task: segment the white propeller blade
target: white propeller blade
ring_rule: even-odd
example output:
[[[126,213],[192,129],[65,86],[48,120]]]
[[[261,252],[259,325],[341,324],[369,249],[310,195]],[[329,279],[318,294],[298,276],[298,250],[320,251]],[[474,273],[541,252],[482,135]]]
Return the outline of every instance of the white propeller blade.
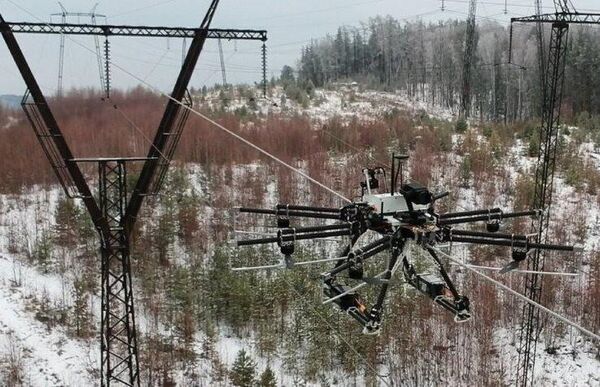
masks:
[[[278,263],[280,264],[272,265],[259,266],[249,267],[241,267],[231,268],[232,271],[245,271],[260,270],[281,269],[285,268],[285,265],[282,263]]]
[[[526,270],[515,269],[510,271],[510,273],[528,273],[544,275],[549,275],[570,276],[579,276],[579,273],[555,272],[536,271]],[[456,263],[452,263],[452,265],[457,266],[463,266],[472,268],[476,269],[496,271],[500,271],[504,268],[498,267],[494,267],[475,265],[469,264],[459,265]]]
[[[367,285],[369,283],[365,282],[362,282],[354,287],[349,289],[346,291],[328,299],[322,302],[323,305],[330,303],[346,295],[363,287]],[[373,277],[374,278],[378,278],[385,274],[385,270],[384,272],[380,273]]]

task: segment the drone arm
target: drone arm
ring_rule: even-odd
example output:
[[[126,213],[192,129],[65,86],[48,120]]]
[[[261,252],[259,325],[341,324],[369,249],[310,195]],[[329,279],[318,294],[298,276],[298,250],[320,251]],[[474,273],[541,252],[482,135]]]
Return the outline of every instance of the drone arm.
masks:
[[[459,212],[452,213],[440,214],[438,218],[442,219],[471,216],[480,215],[495,214],[500,213],[502,212],[500,208],[494,208],[490,209],[479,210]]]
[[[290,205],[284,205],[281,204],[277,205],[278,210],[279,209],[287,209],[291,210],[308,211],[320,212],[333,213],[339,213],[341,209],[334,208],[320,207],[312,206]]]
[[[394,267],[396,266],[399,256],[402,251],[401,247],[400,249],[393,249],[392,257],[388,263],[388,266],[382,277],[383,283],[380,290],[376,303],[372,306],[372,313],[376,314],[378,319],[380,317],[383,306],[387,293],[389,285],[389,281],[393,275]]]
[[[295,210],[283,211],[279,209],[267,209],[245,208],[240,208],[239,212],[244,213],[266,214],[271,215],[285,215],[293,217],[300,217],[311,218],[326,219],[341,220],[340,211],[336,209],[337,213],[331,212],[315,212]]]
[[[575,246],[550,244],[530,243],[526,240],[518,239],[509,240],[497,239],[492,239],[472,237],[457,237],[451,236],[449,240],[453,242],[464,243],[468,243],[484,245],[507,246],[512,247],[559,251],[575,251],[579,250]]]
[[[355,263],[349,260],[341,265],[337,266],[329,272],[324,274],[325,277],[330,277],[335,275],[353,266]],[[363,261],[389,248],[389,245],[381,245],[377,247],[361,254],[360,257]]]
[[[510,234],[506,233],[497,233],[484,232],[465,230],[455,230],[453,229],[448,231],[448,233],[451,237],[458,236],[465,236],[487,238],[498,239],[519,240],[523,240],[523,241],[527,240],[527,236],[523,235]]]
[[[486,211],[486,215],[474,216],[466,216],[460,217],[458,216],[450,218],[442,218],[443,215],[439,217],[441,218],[438,223],[439,226],[447,225],[465,223],[469,223],[482,221],[497,220],[520,217],[537,216],[541,214],[541,210],[533,210],[531,211],[524,211],[509,213],[497,212],[491,213],[493,212],[487,213]]]
[[[359,258],[364,261],[364,260],[373,256],[389,248],[390,246],[391,236],[386,236],[378,240],[367,245],[360,249],[357,249],[348,253],[347,257],[341,257],[340,260],[343,260],[344,263],[338,265],[328,272],[324,273],[323,277],[328,278],[337,274],[349,268],[355,264],[351,259],[353,256]]]

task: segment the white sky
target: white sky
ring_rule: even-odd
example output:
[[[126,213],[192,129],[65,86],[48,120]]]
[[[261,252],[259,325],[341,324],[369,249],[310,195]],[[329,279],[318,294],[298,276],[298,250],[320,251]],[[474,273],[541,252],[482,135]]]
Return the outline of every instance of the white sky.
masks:
[[[278,73],[284,64],[294,65],[299,55],[300,48],[312,39],[334,32],[340,25],[359,26],[360,22],[377,15],[390,15],[398,19],[432,21],[451,18],[465,19],[468,8],[468,0],[445,0],[446,12],[441,10],[442,0],[319,0],[221,0],[212,24],[214,28],[252,28],[269,30],[268,59],[269,75]],[[70,12],[87,12],[99,1],[97,13],[108,15],[107,24],[165,25],[193,27],[198,26],[210,2],[206,0],[62,0],[64,7]],[[112,37],[111,42],[113,61],[163,90],[170,90],[181,62],[182,40],[159,38],[124,38]],[[58,67],[59,35],[21,35],[17,36],[33,70],[46,93],[53,94],[56,90]],[[66,40],[64,81],[65,88],[99,86],[97,62],[95,55],[76,44],[71,38],[93,50],[94,44],[92,37],[71,37]],[[232,83],[260,81],[260,42],[243,42],[223,42],[228,81]],[[50,0],[0,0],[0,12],[7,21],[50,21],[50,15],[60,10],[57,2]],[[478,2],[478,16],[506,23],[512,17],[534,14],[534,0],[506,0],[508,13],[504,14],[505,0],[484,0]],[[217,45],[215,41],[208,41],[202,54],[191,86],[213,85],[221,80]],[[23,94],[24,85],[2,39],[0,41],[0,94]],[[138,81],[113,68],[113,86],[124,88],[136,85]],[[598,0],[572,0],[579,11],[600,10]],[[544,0],[545,12],[553,12],[552,2]],[[81,24],[90,21],[82,17]]]

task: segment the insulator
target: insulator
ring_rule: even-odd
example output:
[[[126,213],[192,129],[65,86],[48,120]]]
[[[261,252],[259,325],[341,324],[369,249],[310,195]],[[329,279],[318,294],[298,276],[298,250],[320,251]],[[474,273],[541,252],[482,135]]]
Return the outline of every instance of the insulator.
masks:
[[[110,61],[110,43],[108,39],[109,38],[106,38],[104,44],[105,76],[105,88],[106,86],[105,94],[108,99],[110,96],[110,82],[111,78]]]

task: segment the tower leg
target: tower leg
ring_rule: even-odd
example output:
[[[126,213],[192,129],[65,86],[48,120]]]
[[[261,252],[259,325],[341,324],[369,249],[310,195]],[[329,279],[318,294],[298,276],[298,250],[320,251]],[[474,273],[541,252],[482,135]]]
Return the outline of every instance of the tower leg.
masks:
[[[537,165],[534,198],[534,208],[545,209],[545,213],[532,223],[532,232],[536,234],[538,243],[545,243],[548,237],[550,208],[552,201],[553,185],[560,118],[560,111],[565,73],[568,29],[569,25],[565,22],[555,22],[552,26],[550,45],[547,58],[547,64],[542,78],[545,82],[543,93],[542,122],[540,133],[540,145]],[[517,384],[524,386],[534,385],[534,366],[538,340],[541,329],[540,311],[528,303],[523,307],[521,333],[518,352]],[[525,282],[525,296],[539,303],[541,298],[542,288],[542,281],[539,274],[533,273],[527,275]],[[536,271],[544,271],[545,252],[537,248],[528,263],[527,270]]]
[[[99,199],[102,212],[110,226],[110,235],[101,235],[102,242],[101,251],[102,260],[101,264],[102,278],[101,333],[101,374],[102,386],[118,385],[129,386],[139,386],[139,375],[138,352],[130,268],[129,241],[123,229],[120,225],[120,221],[123,216],[127,198],[126,189],[126,166],[124,161],[99,161]]]

